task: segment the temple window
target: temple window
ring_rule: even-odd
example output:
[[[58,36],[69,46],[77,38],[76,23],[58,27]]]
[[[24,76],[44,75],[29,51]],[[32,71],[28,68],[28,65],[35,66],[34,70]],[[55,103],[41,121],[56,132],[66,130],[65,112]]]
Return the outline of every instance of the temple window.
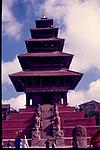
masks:
[[[30,99],[30,104],[32,107],[32,99]]]
[[[63,98],[61,98],[61,104],[63,104]]]
[[[60,78],[59,82],[60,86],[63,86],[64,84],[64,78]]]
[[[32,78],[31,77],[25,80],[27,81],[26,85],[31,86],[32,86]]]
[[[38,78],[34,77],[32,80],[32,87],[35,87],[40,86],[40,78]]]
[[[51,81],[52,79],[52,86],[56,86],[57,84],[57,80],[55,80],[55,77],[52,77]]]
[[[64,120],[64,123],[66,123],[66,120]]]

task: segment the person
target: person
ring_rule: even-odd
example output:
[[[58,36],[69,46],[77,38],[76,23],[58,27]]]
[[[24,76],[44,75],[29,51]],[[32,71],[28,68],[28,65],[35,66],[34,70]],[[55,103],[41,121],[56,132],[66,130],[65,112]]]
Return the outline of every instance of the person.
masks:
[[[15,148],[20,148],[20,145],[21,141],[20,137],[16,137],[14,142],[15,146]]]
[[[11,148],[12,146],[11,142],[12,141],[8,140],[7,145],[8,148]]]
[[[48,138],[46,142],[45,141],[46,147],[47,148],[49,148],[49,145],[50,143]]]
[[[100,148],[100,130],[97,130],[95,134],[91,137],[90,143],[90,147],[96,148]]]
[[[55,141],[52,141],[52,148],[55,148],[56,146]]]
[[[4,146],[4,144],[2,140],[2,149]]]
[[[22,148],[29,148],[28,142],[26,138],[26,136],[25,134],[22,140]]]

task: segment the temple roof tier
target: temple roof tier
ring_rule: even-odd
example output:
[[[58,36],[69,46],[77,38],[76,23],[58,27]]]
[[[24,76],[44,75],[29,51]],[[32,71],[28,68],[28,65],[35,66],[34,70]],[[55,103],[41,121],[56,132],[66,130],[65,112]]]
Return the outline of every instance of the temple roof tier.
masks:
[[[73,55],[71,54],[63,53],[56,51],[57,52],[41,53],[27,53],[18,55],[18,58],[20,63],[23,70],[58,70],[62,68],[66,68],[68,69],[70,65],[71,61],[73,57]]]
[[[35,20],[36,24],[36,28],[47,28],[45,27],[49,28],[52,28],[53,26],[53,19],[43,18],[39,19],[37,19]]]
[[[24,42],[50,42],[50,41],[54,42],[55,40],[55,42],[59,41],[63,41],[66,40],[61,38],[57,38],[51,37],[53,38],[50,38],[46,39],[48,38],[42,39],[29,39]]]
[[[53,29],[53,19],[49,19],[43,15],[44,16],[40,19],[35,20],[36,26],[36,28],[30,28],[31,36],[33,38],[25,40],[26,47],[27,49],[27,53],[18,55],[18,58],[23,71],[11,74],[9,76],[17,92],[25,92],[26,94],[26,106],[28,107],[30,102],[30,95],[31,94],[27,95],[28,93],[32,93],[31,98],[34,94],[34,92],[45,92],[47,93],[50,92],[55,95],[53,92],[57,92],[61,94],[61,92],[65,92],[63,96],[61,95],[63,99],[66,102],[63,104],[67,105],[67,94],[68,90],[73,90],[81,79],[83,75],[82,73],[77,72],[69,70],[69,67],[71,63],[73,56],[72,54],[68,54],[61,52],[63,51],[64,43],[65,39],[56,37],[58,36],[58,29],[60,28],[54,27]],[[49,97],[48,93],[45,99]],[[35,101],[34,104],[32,101],[32,105],[35,105]],[[58,99],[59,102],[62,99]],[[52,103],[56,103],[55,99],[54,100],[55,102]],[[51,103],[51,99],[49,102]]]
[[[19,57],[60,57],[58,56],[66,57],[64,56],[68,57],[72,57],[74,55],[72,54],[67,53],[56,51],[54,52],[40,53],[25,53],[17,55]]]
[[[46,39],[30,39],[25,41],[26,46],[27,50],[29,53],[34,52],[48,52],[59,51],[63,52],[62,51],[64,44],[65,39],[57,38],[50,38]]]
[[[21,77],[27,76],[25,77],[32,76],[45,76],[43,77],[48,76],[82,76],[83,74],[78,72],[72,71],[64,68],[60,70],[55,71],[57,70],[43,71],[21,71],[16,73],[10,74],[10,78],[12,75],[12,77],[16,76],[14,77],[19,76],[23,76]]]
[[[40,38],[46,38],[57,37],[58,33],[58,28],[32,28],[33,29],[30,29],[32,39],[33,38],[37,38],[35,39]]]
[[[33,88],[29,88],[31,87],[25,89],[25,91],[23,92],[28,93],[40,93],[53,92],[53,93],[56,92],[67,92],[68,90],[68,88],[66,87],[55,87],[57,86],[54,87],[50,88],[52,87],[47,87],[43,88],[45,87],[41,88],[37,87]]]
[[[61,69],[63,70],[55,71],[23,71],[19,72],[9,75],[9,76],[13,83],[15,87],[16,91],[21,92],[25,92],[26,88],[32,88],[33,90],[37,88],[37,87],[42,89],[42,90],[47,88],[48,87],[52,89],[52,88],[57,87],[62,87],[62,89],[68,90],[70,89],[74,89],[82,77],[83,74],[77,72],[66,70],[68,69]]]

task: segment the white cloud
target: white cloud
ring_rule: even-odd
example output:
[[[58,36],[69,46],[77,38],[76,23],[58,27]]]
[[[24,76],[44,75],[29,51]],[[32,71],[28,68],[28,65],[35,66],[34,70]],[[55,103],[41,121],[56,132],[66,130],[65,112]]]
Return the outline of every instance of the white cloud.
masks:
[[[89,89],[87,90],[81,91],[83,90],[75,91],[69,91],[68,94],[68,101],[69,105],[72,105],[73,106],[81,104],[88,101],[95,100],[98,102],[100,102],[100,79],[97,80],[92,82],[91,82],[89,86]]]
[[[3,84],[11,84],[11,81],[8,75],[14,73],[18,71],[21,71],[22,70],[18,60],[16,57],[13,61],[6,62],[2,62],[2,80]]]
[[[2,7],[2,20],[3,24],[2,25],[2,29],[4,33],[5,34],[9,36],[10,37],[14,37],[15,39],[19,39],[21,35],[21,32],[22,24],[18,22],[14,16],[12,11],[12,7],[15,1],[16,3],[16,0],[8,0],[10,1],[6,0],[3,0]]]
[[[72,1],[74,0],[67,0],[69,1],[64,0],[60,1],[61,0],[50,0],[45,2],[41,9],[44,9],[47,16],[48,18],[48,16],[55,19],[58,23],[58,26],[62,29],[62,26],[64,26],[64,30],[61,30],[62,31],[59,36],[66,39],[66,44],[64,48],[65,53],[66,52],[69,52],[74,54],[74,58],[72,62],[71,67],[72,68],[75,70],[86,71],[92,67],[95,67],[99,69],[100,71],[100,1],[96,0],[85,0],[87,1],[78,0]]]
[[[96,97],[99,101],[100,103],[100,79],[96,80],[98,81],[94,81],[91,83],[90,84],[88,92],[88,96],[91,97],[92,95],[93,99],[96,99]]]
[[[25,3],[26,9],[26,15],[25,13],[26,17],[26,20],[25,18],[24,24],[28,23],[32,23],[33,16],[34,18],[36,15],[38,15],[36,16],[41,15],[41,11],[40,8],[42,1],[40,2],[36,0],[21,0],[24,5]],[[17,0],[17,1],[18,1],[19,0]],[[31,21],[30,22],[30,20],[31,20]]]
[[[26,98],[25,94],[21,94],[23,95],[19,95],[18,97],[14,98],[14,97],[8,100],[4,100],[3,103],[4,104],[10,104],[11,107],[17,110],[19,110],[19,108],[25,108],[26,102]]]

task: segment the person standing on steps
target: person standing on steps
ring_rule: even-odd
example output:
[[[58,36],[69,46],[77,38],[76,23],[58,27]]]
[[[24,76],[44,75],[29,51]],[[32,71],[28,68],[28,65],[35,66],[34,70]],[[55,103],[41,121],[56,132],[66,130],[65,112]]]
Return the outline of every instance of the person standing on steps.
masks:
[[[46,144],[46,148],[49,148],[50,142],[48,138],[45,143]]]
[[[93,148],[100,148],[100,130],[97,130],[95,134],[91,137],[89,149],[90,148],[92,147]]]
[[[4,146],[4,144],[2,140],[2,149]]]
[[[26,137],[26,136],[25,134],[22,140],[22,148],[29,148],[28,141]]]
[[[8,148],[11,148],[12,146],[11,142],[12,141],[8,140],[7,145]]]
[[[20,148],[20,145],[21,141],[20,137],[16,137],[14,142],[15,146],[15,148]]]
[[[52,148],[55,148],[56,146],[55,141],[52,141]]]

